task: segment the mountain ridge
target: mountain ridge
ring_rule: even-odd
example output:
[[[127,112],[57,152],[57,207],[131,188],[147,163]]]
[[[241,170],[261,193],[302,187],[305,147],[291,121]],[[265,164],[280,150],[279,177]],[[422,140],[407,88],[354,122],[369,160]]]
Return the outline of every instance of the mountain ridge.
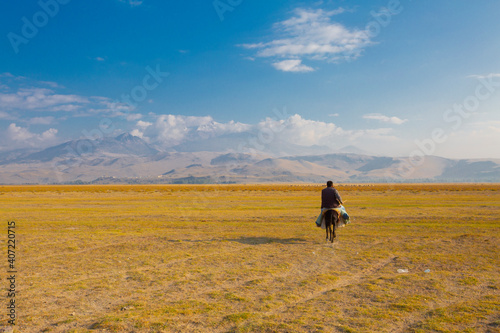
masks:
[[[37,151],[29,150],[5,152],[0,153],[0,184],[11,184],[92,183],[177,183],[182,182],[225,183],[290,182],[323,182],[329,179],[339,182],[407,182],[421,181],[432,182],[500,182],[500,159],[450,159],[434,156],[427,156],[414,166],[408,158],[402,157],[373,156],[348,152],[337,152],[321,154],[305,154],[289,156],[282,156],[278,153],[272,155],[269,151],[237,152],[231,149],[224,151],[195,151],[176,150],[163,151],[151,145],[142,139],[126,132],[115,137],[73,140]],[[321,147],[312,147],[311,152],[323,151]],[[302,147],[300,152],[307,151],[307,147]],[[345,150],[356,150],[352,146]]]

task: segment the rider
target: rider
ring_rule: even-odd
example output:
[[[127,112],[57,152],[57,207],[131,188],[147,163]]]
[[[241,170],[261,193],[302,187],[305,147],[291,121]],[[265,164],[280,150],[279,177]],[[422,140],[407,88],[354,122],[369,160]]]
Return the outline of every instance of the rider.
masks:
[[[322,190],[322,196],[321,209],[326,208],[337,208],[341,206],[342,204],[342,200],[337,190],[333,187],[333,183],[332,181],[328,181],[327,183],[327,187]]]

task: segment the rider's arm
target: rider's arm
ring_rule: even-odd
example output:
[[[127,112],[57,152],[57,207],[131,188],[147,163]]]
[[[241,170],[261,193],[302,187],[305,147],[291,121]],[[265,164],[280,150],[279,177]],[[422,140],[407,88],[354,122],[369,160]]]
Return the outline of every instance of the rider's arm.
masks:
[[[337,199],[340,204],[343,204],[343,202],[338,191],[336,189],[335,191]]]

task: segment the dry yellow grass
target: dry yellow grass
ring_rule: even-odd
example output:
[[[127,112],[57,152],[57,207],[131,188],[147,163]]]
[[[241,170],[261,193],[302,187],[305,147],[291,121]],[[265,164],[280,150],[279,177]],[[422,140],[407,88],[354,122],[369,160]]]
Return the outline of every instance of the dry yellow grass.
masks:
[[[340,230],[333,246],[324,242],[324,231],[313,225],[318,212],[320,186],[295,185],[151,186],[0,186],[0,202],[5,224],[3,242],[7,239],[7,221],[15,220],[17,224],[18,312],[17,332],[436,332],[500,332],[499,289],[500,185],[404,185],[338,186],[353,222]],[[5,250],[2,271],[7,272]],[[408,273],[398,274],[397,269],[408,269]]]

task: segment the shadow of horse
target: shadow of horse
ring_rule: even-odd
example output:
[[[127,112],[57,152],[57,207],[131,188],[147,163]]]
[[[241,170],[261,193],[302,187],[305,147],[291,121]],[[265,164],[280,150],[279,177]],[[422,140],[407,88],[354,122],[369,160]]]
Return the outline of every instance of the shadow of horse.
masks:
[[[226,241],[232,241],[237,242],[242,244],[255,245],[268,244],[272,243],[287,244],[292,244],[305,243],[306,241],[305,239],[299,238],[285,238],[287,239],[272,237],[239,237],[241,238],[233,239],[226,239]]]

